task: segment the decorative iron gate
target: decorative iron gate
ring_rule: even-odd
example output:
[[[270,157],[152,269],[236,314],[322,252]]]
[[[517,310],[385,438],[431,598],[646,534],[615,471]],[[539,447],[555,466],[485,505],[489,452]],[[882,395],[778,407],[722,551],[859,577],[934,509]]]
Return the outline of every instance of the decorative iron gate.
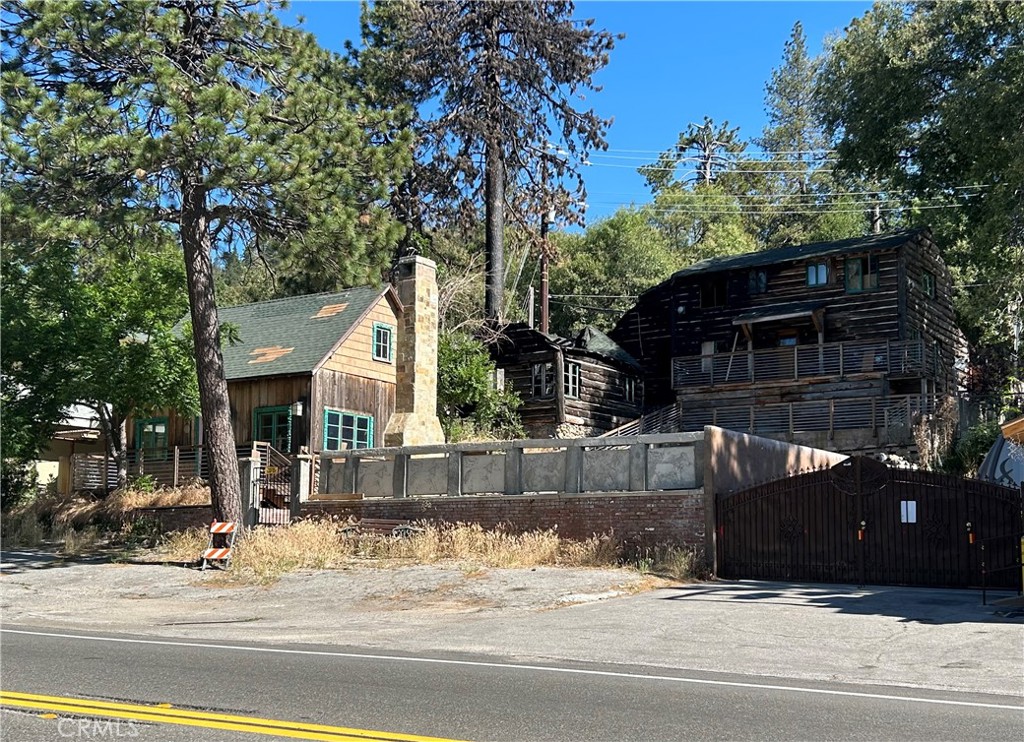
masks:
[[[829,469],[797,475],[717,498],[717,555],[721,578],[953,587],[990,586],[1016,589],[1021,586],[1022,501],[1020,491],[993,484],[923,471],[891,469],[880,489],[847,487]]]

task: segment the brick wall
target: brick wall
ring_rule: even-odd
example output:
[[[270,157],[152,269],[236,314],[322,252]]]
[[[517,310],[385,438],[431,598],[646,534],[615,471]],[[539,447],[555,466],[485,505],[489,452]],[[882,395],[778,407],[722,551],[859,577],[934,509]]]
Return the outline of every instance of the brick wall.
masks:
[[[342,519],[362,517],[447,522],[478,523],[487,530],[503,523],[515,531],[555,528],[564,537],[577,540],[612,531],[625,542],[652,544],[666,542],[685,545],[703,546],[705,528],[703,495],[700,490],[602,495],[564,495],[483,497],[452,497],[339,501],[310,501],[302,504],[302,516],[332,516]]]
[[[179,531],[194,527],[206,527],[213,519],[212,508],[208,505],[143,508],[132,511],[132,517],[136,519],[144,518],[157,523],[162,532]]]

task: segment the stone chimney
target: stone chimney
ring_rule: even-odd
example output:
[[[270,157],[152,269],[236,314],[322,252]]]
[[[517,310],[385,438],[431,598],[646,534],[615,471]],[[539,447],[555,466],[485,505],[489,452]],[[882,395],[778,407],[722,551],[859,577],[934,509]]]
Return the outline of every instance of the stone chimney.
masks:
[[[397,292],[403,307],[397,333],[397,372],[396,409],[384,431],[384,445],[390,447],[438,444],[446,442],[437,415],[438,291],[436,280],[436,263],[419,256],[407,256],[399,259]]]

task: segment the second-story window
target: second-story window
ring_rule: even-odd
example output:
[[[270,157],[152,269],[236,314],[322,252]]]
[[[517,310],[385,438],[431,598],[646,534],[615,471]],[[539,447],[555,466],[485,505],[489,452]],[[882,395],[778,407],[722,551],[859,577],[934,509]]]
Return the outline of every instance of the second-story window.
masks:
[[[578,399],[580,395],[581,368],[578,363],[567,363],[565,365],[563,383],[563,390],[566,398]]]
[[[392,362],[393,358],[393,348],[394,328],[389,325],[381,323],[374,323],[373,328],[372,359],[377,361]]]
[[[636,378],[627,375],[624,379],[624,393],[625,401],[629,403],[634,403],[636,400]]]
[[[808,264],[806,270],[806,284],[811,287],[828,285],[828,277],[827,264],[823,262]]]
[[[926,272],[923,274],[922,287],[923,293],[929,298],[935,298],[935,276],[930,272]]]
[[[761,269],[756,269],[749,272],[749,293],[753,295],[765,293],[767,290],[767,275],[765,270]]]
[[[727,302],[727,283],[725,277],[719,278],[712,278],[703,282],[700,287],[700,302],[701,308],[709,308],[726,306]]]
[[[879,282],[879,273],[877,256],[872,255],[846,259],[846,293],[855,293],[874,290],[878,288]]]

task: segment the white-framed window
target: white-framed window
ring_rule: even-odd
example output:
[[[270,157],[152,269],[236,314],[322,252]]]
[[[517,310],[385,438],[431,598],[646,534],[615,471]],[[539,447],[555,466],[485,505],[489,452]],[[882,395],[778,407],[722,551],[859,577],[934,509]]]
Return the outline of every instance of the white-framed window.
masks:
[[[827,285],[828,281],[828,275],[827,264],[822,262],[808,264],[806,268],[806,284],[811,287]]]
[[[372,416],[364,415],[327,408],[325,408],[323,424],[324,428],[323,441],[323,451],[337,451],[345,449],[368,448],[373,447],[374,435],[374,421]]]
[[[626,376],[624,379],[624,397],[626,402],[631,403],[635,403],[636,399],[636,379],[631,376]]]
[[[566,362],[563,377],[563,390],[565,397],[575,399],[579,398],[580,392],[581,368],[578,363]]]
[[[395,330],[393,326],[384,323],[374,322],[373,327],[372,354],[373,360],[391,363],[393,360],[393,350]]]
[[[548,398],[554,396],[554,365],[550,362],[545,363],[536,363],[532,365],[531,389],[533,398]]]

